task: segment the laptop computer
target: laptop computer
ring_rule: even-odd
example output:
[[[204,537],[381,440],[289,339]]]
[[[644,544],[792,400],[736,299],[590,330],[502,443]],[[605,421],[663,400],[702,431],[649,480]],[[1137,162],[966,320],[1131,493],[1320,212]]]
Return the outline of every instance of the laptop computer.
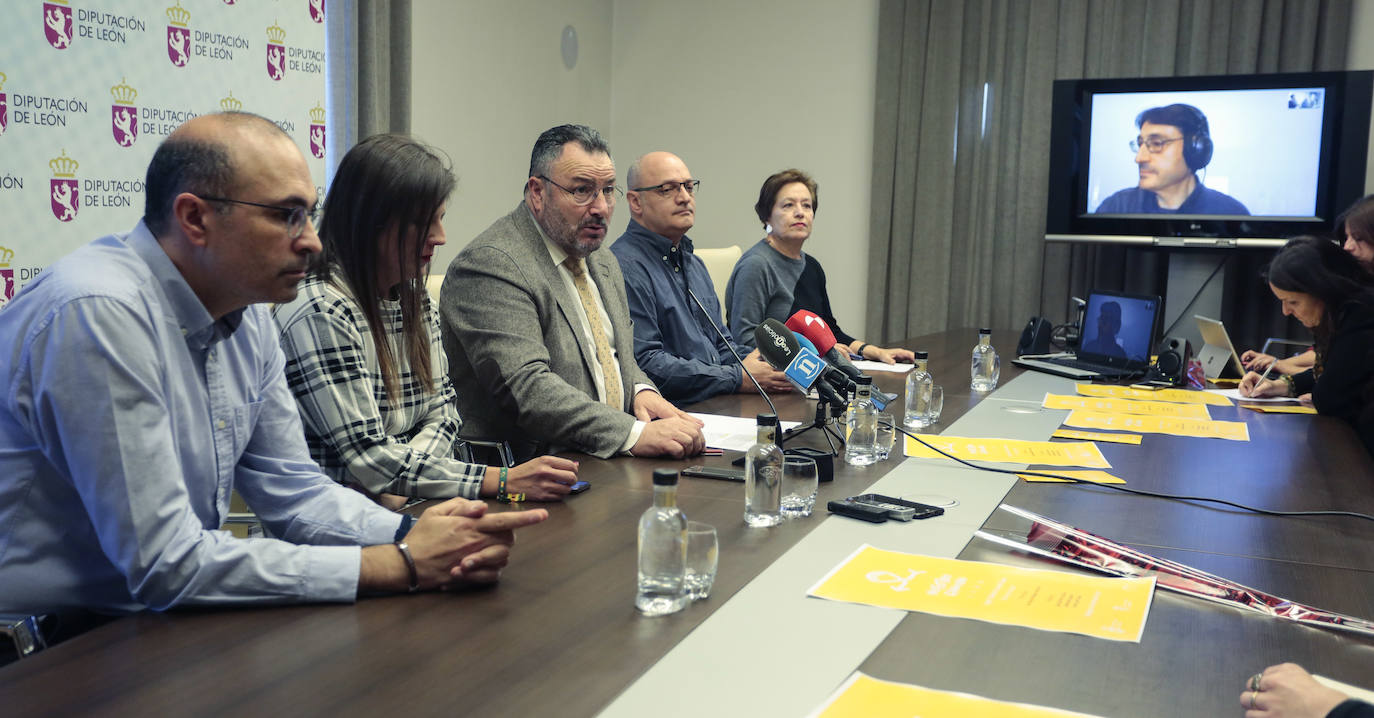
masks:
[[[1149,367],[1160,303],[1159,296],[1138,295],[1107,291],[1095,291],[1090,294],[1085,307],[1079,349],[1076,355],[1039,357],[1027,355],[1013,360],[1017,365],[1038,371],[1081,379],[1102,378],[1123,378],[1143,373]]]
[[[1240,378],[1244,376],[1245,370],[1240,358],[1236,351],[1222,322],[1195,314],[1195,319],[1204,344],[1197,356],[1203,367],[1206,379],[1210,381],[1220,378]]]

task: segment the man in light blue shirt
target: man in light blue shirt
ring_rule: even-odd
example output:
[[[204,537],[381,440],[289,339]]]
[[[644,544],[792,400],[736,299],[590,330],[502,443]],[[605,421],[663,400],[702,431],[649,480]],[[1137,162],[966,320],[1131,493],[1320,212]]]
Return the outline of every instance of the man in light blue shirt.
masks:
[[[350,601],[361,593],[434,588],[456,582],[493,582],[508,559],[514,529],[546,519],[544,510],[485,515],[485,504],[454,498],[415,521],[387,511],[322,475],[309,457],[294,400],[285,382],[276,328],[263,302],[289,302],[319,241],[309,220],[316,210],[315,190],[304,158],[290,137],[262,117],[231,113],[198,117],[177,129],[158,149],[148,169],[145,217],[130,233],[103,237],[50,266],[0,313],[0,612],[48,613],[80,609],[114,613],[197,604],[237,605],[267,602]],[[219,530],[236,488],[276,539],[237,539]]]

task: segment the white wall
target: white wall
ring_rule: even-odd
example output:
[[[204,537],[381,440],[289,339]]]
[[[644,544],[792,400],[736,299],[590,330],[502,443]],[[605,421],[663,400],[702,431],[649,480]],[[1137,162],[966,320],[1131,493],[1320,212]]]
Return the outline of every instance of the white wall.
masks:
[[[414,12],[413,128],[416,134],[450,153],[461,178],[445,224],[450,243],[435,256],[440,271],[465,244],[518,201],[532,143],[540,131],[564,122],[583,122],[601,130],[611,144],[620,176],[636,156],[660,148],[680,154],[703,183],[693,237],[700,247],[749,246],[763,236],[752,210],[762,180],[777,170],[795,166],[814,174],[822,189],[815,233],[806,248],[826,267],[834,308],[844,328],[860,334],[864,323],[878,0],[835,3],[819,0],[732,2],[708,0],[693,3],[625,0],[578,0],[574,2],[417,0]],[[569,23],[579,32],[580,60],[572,71],[564,69],[559,51],[560,32]],[[623,201],[612,220],[612,237],[620,235],[630,215]]]
[[[541,131],[561,123],[581,123],[606,131],[610,125],[612,0],[565,0],[555,3],[536,0],[480,1],[416,0],[413,12],[412,132],[449,153],[460,181],[448,206],[445,226],[449,244],[437,252],[432,270],[441,274],[458,251],[497,218],[509,212],[520,201],[532,146]],[[560,36],[566,25],[576,28],[580,57],[573,70],[564,69],[560,51]]]
[[[1354,0],[1350,30],[1350,43],[1347,64],[1347,70],[1374,70],[1374,45],[1364,40],[1374,35],[1374,0]],[[1374,160],[1367,167],[1365,192],[1369,193],[1374,186]],[[1374,123],[1371,124],[1370,147],[1374,151]]]

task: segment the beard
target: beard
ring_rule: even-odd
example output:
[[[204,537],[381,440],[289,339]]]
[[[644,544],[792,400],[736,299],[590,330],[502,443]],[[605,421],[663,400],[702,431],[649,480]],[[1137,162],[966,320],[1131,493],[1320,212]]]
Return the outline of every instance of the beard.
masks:
[[[546,217],[536,217],[539,223],[552,242],[571,256],[584,258],[601,246],[604,241],[607,228],[606,217],[588,216],[578,221],[570,220],[554,207],[550,206]],[[583,238],[580,232],[584,229],[598,227],[603,230],[601,236],[593,238]]]

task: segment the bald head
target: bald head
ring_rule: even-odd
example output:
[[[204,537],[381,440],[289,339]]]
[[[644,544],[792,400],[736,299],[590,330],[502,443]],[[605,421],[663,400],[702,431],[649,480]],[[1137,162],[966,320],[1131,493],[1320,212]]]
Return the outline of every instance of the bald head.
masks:
[[[269,120],[251,113],[231,112],[199,116],[184,123],[171,133],[157,149],[148,167],[145,182],[145,208],[144,221],[155,236],[161,237],[170,229],[173,201],[179,194],[186,193],[207,196],[225,196],[232,193],[239,181],[239,172],[246,152],[251,156],[264,145],[280,141],[291,142],[290,136]]]
[[[635,160],[627,173],[628,200],[632,218],[651,231],[667,238],[676,244],[694,224],[695,212],[694,194],[682,185],[692,180],[692,175],[682,159],[669,152],[655,151],[644,155]]]

